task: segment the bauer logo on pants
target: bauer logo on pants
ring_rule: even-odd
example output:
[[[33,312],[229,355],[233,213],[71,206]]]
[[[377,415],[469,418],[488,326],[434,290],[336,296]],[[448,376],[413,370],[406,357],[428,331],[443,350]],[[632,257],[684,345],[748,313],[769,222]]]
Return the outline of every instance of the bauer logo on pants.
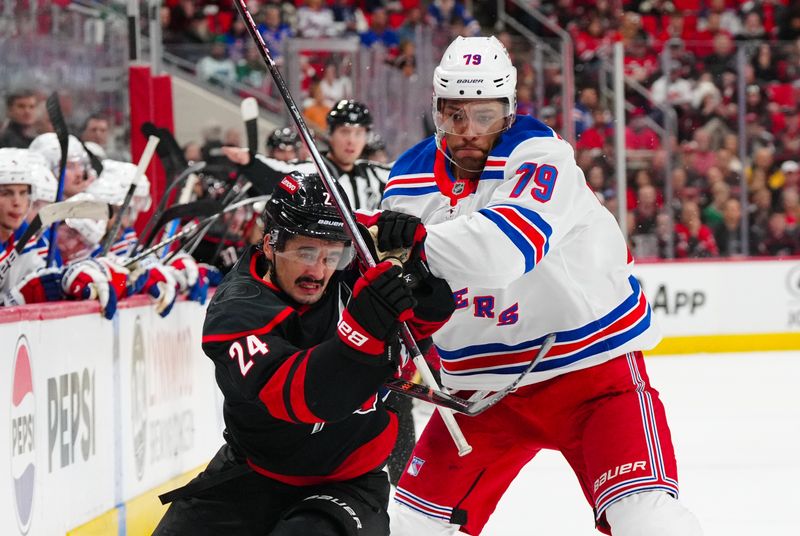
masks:
[[[409,475],[414,476],[418,476],[421,469],[425,462],[425,461],[415,456],[414,456],[410,463],[407,471]]]
[[[24,335],[17,340],[14,362],[11,415],[11,468],[16,515],[19,528],[23,534],[27,534],[32,518],[35,478],[35,401],[33,389],[29,345]]]

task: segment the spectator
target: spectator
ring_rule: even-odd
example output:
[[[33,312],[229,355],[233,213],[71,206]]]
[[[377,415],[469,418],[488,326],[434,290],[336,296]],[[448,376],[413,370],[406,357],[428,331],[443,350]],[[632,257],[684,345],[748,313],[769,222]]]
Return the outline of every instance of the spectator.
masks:
[[[738,14],[735,9],[729,9],[727,0],[709,0],[709,9],[710,13],[716,13],[720,18],[720,29],[725,31],[730,35],[737,35],[741,33],[742,29],[742,24]]]
[[[533,89],[531,85],[527,84],[518,84],[517,89],[517,108],[516,113],[519,115],[526,115],[535,116],[535,103],[533,100]]]
[[[460,25],[463,29],[462,36],[467,37],[480,35],[480,25],[472,16],[466,8],[455,0],[434,0],[430,5],[428,9],[428,15],[434,22],[437,27],[444,28],[450,25]]]
[[[389,62],[392,66],[398,69],[408,78],[413,77],[416,73],[416,46],[414,42],[409,40],[403,40],[400,44],[398,55]]]
[[[673,61],[669,66],[668,73],[660,77],[652,84],[651,91],[651,96],[654,103],[659,104],[668,104],[675,106],[687,104],[691,103],[693,96],[693,90],[692,83],[684,77],[684,68],[679,62]]]
[[[779,80],[778,66],[773,55],[772,46],[768,43],[759,43],[757,51],[752,60],[752,65],[756,81],[760,84],[764,84]]]
[[[778,208],[780,194],[783,189],[788,188],[797,188],[800,184],[800,166],[796,161],[788,160],[782,163],[778,172],[770,176],[767,186],[772,193],[773,199],[773,206]]]
[[[100,114],[92,114],[87,118],[81,131],[80,138],[82,142],[92,142],[97,144],[105,151],[108,145],[110,128],[108,118]]]
[[[243,19],[237,16],[233,21],[227,32],[220,39],[226,44],[228,57],[235,62],[242,60],[245,56],[245,51],[252,42]]]
[[[722,209],[722,220],[713,227],[715,240],[718,247],[720,256],[725,257],[749,255],[749,251],[745,251],[742,239],[742,216],[741,205],[738,199],[734,198],[728,198],[724,203]],[[751,249],[754,245],[753,236],[750,240]]]
[[[598,53],[601,49],[609,44],[610,38],[606,32],[601,18],[593,14],[585,25],[574,37],[575,43],[575,53],[581,62],[590,62],[596,59]]]
[[[719,181],[710,186],[711,201],[702,211],[702,221],[711,228],[714,229],[723,222],[723,213],[725,204],[730,198],[730,188],[725,182]]]
[[[657,149],[660,144],[658,136],[647,123],[647,115],[644,109],[638,108],[631,113],[630,120],[625,132],[626,149],[634,151],[646,150],[651,151]]]
[[[713,76],[714,84],[721,85],[723,73],[729,71],[736,72],[736,56],[734,43],[729,34],[720,32],[714,37],[713,44],[713,52],[703,59],[703,67],[704,71],[709,73]]]
[[[676,258],[702,258],[718,256],[718,250],[712,231],[702,223],[700,216],[700,210],[696,202],[685,201],[682,208],[680,220],[675,226],[675,252]]]
[[[6,97],[6,108],[7,122],[4,129],[0,133],[0,148],[6,147],[13,148],[27,148],[36,136],[35,126],[37,118],[36,114],[37,100],[36,93],[30,89],[22,89],[9,93]]]
[[[415,6],[407,11],[402,25],[396,31],[398,39],[401,43],[405,40],[414,42],[417,38],[420,30],[426,23],[422,10],[419,6]]]
[[[710,168],[716,164],[717,158],[717,154],[711,149],[711,137],[708,131],[702,128],[695,131],[693,137],[694,139],[686,145],[684,149],[686,153],[688,168],[691,173],[700,176],[705,176]]]
[[[614,134],[613,123],[609,112],[601,107],[597,107],[593,111],[592,127],[585,130],[579,138],[576,145],[578,149],[603,149],[607,144],[612,143]]]
[[[327,128],[327,116],[331,109],[331,107],[325,99],[320,86],[320,82],[317,81],[312,83],[310,91],[310,98],[304,107],[303,112],[304,118],[315,129],[319,132],[324,132]]]
[[[741,31],[735,34],[737,40],[746,41],[767,41],[769,38],[763,24],[762,16],[756,10],[751,10],[745,15],[743,25]]]
[[[264,22],[259,29],[264,40],[273,58],[279,66],[283,61],[283,48],[287,39],[292,36],[292,30],[290,26],[283,22],[281,15],[281,8],[273,4],[265,6],[264,15]]]
[[[649,184],[645,184],[638,188],[636,199],[636,205],[632,212],[634,218],[635,228],[636,234],[654,234],[656,223],[656,217],[659,211],[656,188]]]
[[[268,85],[267,69],[258,49],[255,45],[249,44],[246,49],[245,56],[236,63],[236,78],[239,83],[255,88],[266,90]]]
[[[355,4],[354,0],[334,0],[331,6],[335,22],[343,28],[343,33],[348,34],[358,34],[367,30],[368,24],[362,9]]]
[[[299,37],[309,38],[332,37],[341,35],[342,31],[341,25],[335,23],[332,10],[323,4],[323,0],[305,0],[304,5],[298,9],[297,15],[296,31]]]
[[[324,101],[330,108],[337,102],[341,100],[350,98],[353,93],[352,81],[347,76],[339,76],[338,67],[335,61],[331,60],[325,66],[322,77],[319,83],[319,87],[322,93]]]
[[[757,249],[760,255],[781,257],[799,254],[798,245],[797,235],[789,230],[786,215],[781,212],[774,212],[769,216],[766,234],[759,243]]]
[[[389,53],[392,57],[398,53],[399,41],[397,34],[388,27],[388,16],[385,8],[378,8],[372,12],[369,29],[360,35],[362,46],[371,47],[377,43],[381,44]]]
[[[798,230],[798,222],[800,222],[800,190],[796,187],[784,187],[781,192],[781,205],[779,210],[786,213],[787,225],[791,231],[797,234]]]
[[[197,65],[197,75],[202,79],[215,85],[225,87],[229,87],[236,79],[236,65],[231,59],[227,57],[227,48],[225,43],[219,41],[212,44],[210,54],[202,58]]]
[[[551,128],[557,131],[557,113],[555,108],[551,106],[546,106],[541,109],[539,116],[539,120]]]
[[[578,101],[575,106],[574,114],[575,122],[575,130],[576,136],[580,136],[585,130],[593,126],[593,111],[598,107],[598,99],[597,90],[593,87],[585,87],[579,92]]]

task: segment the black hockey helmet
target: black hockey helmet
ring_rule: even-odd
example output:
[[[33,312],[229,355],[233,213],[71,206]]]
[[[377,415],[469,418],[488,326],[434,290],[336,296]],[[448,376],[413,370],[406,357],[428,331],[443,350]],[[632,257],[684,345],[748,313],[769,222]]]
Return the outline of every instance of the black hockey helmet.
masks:
[[[344,223],[330,200],[330,197],[319,175],[315,173],[305,174],[298,171],[293,171],[285,176],[275,188],[271,198],[266,204],[264,215],[265,230],[270,234],[270,243],[278,249],[282,249],[288,235],[300,235],[332,241],[341,241],[349,244],[351,240],[344,227]],[[345,200],[346,195],[342,194]]]
[[[300,144],[300,139],[297,133],[295,133],[290,127],[285,127],[274,130],[267,139],[266,144],[269,150],[294,148],[297,149]]]
[[[347,125],[363,126],[369,130],[372,124],[372,117],[370,112],[366,105],[357,101],[344,99],[336,103],[327,116],[327,121],[329,132],[333,132],[338,126]]]

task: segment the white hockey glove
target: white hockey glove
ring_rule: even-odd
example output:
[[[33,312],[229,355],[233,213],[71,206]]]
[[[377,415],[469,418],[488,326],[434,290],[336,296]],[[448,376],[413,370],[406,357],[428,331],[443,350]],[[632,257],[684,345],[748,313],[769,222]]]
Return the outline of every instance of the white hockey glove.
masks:
[[[18,283],[4,294],[2,298],[3,305],[10,306],[58,301],[63,300],[63,294],[61,288],[62,268],[43,268],[35,271],[27,275]]]
[[[141,291],[151,296],[155,301],[155,307],[156,311],[160,316],[165,317],[169,314],[177,298],[178,284],[173,276],[174,270],[160,263],[153,263],[148,266],[148,277],[146,282]]]
[[[67,296],[73,299],[86,300],[98,299],[103,315],[108,319],[113,318],[117,307],[117,295],[111,283],[105,273],[102,265],[93,259],[87,259],[68,266],[64,273],[61,283],[62,289]]]

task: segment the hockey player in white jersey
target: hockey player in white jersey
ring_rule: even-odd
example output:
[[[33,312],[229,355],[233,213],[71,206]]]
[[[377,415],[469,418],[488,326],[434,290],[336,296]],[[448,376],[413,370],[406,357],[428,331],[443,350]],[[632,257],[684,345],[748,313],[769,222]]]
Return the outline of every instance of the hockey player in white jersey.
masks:
[[[694,536],[702,533],[696,518],[679,502],[676,463],[662,403],[649,382],[641,351],[655,347],[661,337],[641,288],[631,272],[632,260],[616,221],[589,190],[570,145],[544,124],[528,116],[515,116],[516,71],[497,38],[458,38],[450,45],[434,75],[434,119],[437,134],[410,149],[397,160],[384,193],[377,245],[382,251],[404,246],[425,261],[434,276],[445,279],[454,291],[457,312],[433,338],[441,358],[442,383],[468,397],[471,392],[503,389],[527,367],[548,333],[557,333],[556,342],[548,354],[515,392],[476,417],[456,417],[473,450],[469,456],[459,457],[438,414],[433,414],[398,485],[391,534],[401,536],[480,534],[495,506],[520,469],[542,449],[560,450],[572,467],[594,512],[598,530],[616,536]]]

